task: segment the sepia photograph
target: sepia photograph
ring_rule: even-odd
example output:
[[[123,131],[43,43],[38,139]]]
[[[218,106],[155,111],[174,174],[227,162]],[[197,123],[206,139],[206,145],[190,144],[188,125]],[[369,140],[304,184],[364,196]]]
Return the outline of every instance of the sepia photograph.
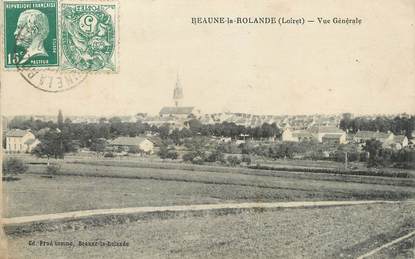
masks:
[[[0,259],[154,258],[302,258],[415,259],[415,2],[411,0],[336,1],[276,0],[179,0],[171,1],[139,0],[2,0],[1,4],[2,42],[0,78],[1,154]]]

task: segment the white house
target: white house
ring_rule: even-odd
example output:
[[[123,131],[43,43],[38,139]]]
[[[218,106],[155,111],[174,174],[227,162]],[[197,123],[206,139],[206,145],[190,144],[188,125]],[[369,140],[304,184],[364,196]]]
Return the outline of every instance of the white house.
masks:
[[[324,136],[323,134],[322,141],[324,143],[336,145],[334,144],[343,144],[347,143],[346,136],[346,134],[325,134]]]
[[[359,131],[354,135],[353,140],[358,143],[363,143],[368,140],[373,139],[377,140],[383,143],[392,143],[394,139],[394,134],[390,132],[386,133],[373,131]]]
[[[312,127],[306,130],[297,130],[293,131],[288,128],[282,133],[282,140],[285,141],[294,141],[294,142],[314,140],[318,142],[328,142],[340,144],[344,144],[347,143],[346,136],[345,132],[336,127],[326,126],[322,126],[324,127],[318,126],[320,127]]]
[[[408,146],[409,145],[409,141],[407,137],[403,135],[395,135],[392,143],[387,143],[391,148],[399,150],[403,148]]]
[[[323,137],[327,135],[331,136],[330,137],[326,137],[327,140],[329,138],[332,139],[338,138],[340,142],[339,144],[345,144],[346,142],[346,132],[336,127],[332,126],[314,126],[307,130],[315,137],[313,138],[319,142],[323,142]]]
[[[282,137],[282,141],[292,141],[297,142],[298,140],[298,138],[296,138],[293,136],[293,132],[290,128],[287,128],[282,132],[281,139]]]
[[[289,128],[288,128],[284,130],[282,134],[282,139],[283,141],[300,142],[305,141],[309,141],[313,140],[313,135],[309,132],[306,130],[292,130]]]
[[[143,137],[119,137],[110,142],[109,146],[113,148],[118,148],[123,150],[124,151],[130,151],[134,148],[136,148],[140,151],[144,153],[148,153],[150,154],[154,152],[154,143],[147,138]]]
[[[28,130],[13,129],[6,133],[6,152],[14,152],[19,153],[30,152],[41,142],[34,136],[35,135]]]

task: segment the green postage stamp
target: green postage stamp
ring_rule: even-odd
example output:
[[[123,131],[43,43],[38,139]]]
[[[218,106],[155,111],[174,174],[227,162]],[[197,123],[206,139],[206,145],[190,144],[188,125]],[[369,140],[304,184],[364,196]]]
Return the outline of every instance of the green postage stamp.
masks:
[[[37,0],[27,1],[5,0],[4,5],[4,58],[5,68],[41,68],[52,67],[64,71],[91,72],[117,72],[118,52],[118,3],[114,1],[101,1],[91,2],[63,0]]]
[[[117,29],[116,25],[117,17],[117,8],[115,4],[107,4],[104,2],[100,4],[62,4],[61,16],[61,27],[62,69],[74,69],[84,71],[116,71],[116,48],[117,42],[116,35]]]
[[[5,1],[3,6],[4,28],[4,63],[6,68],[45,67],[57,67],[59,63],[58,31],[57,30],[58,16],[57,1]]]

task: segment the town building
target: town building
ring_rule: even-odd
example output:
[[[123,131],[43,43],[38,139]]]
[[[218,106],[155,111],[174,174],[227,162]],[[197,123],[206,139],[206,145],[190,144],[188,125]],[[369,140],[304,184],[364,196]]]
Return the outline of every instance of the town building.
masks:
[[[199,109],[198,111],[195,107],[164,107],[160,110],[159,114],[161,118],[168,118],[172,117],[180,119],[189,119],[193,117],[194,118],[199,118],[201,114]]]
[[[143,153],[152,154],[154,151],[154,143],[147,138],[145,137],[118,137],[110,142],[108,146],[111,150],[116,151],[120,151],[131,152],[136,151],[139,153]]]
[[[201,116],[201,111],[193,106],[182,106],[182,101],[184,97],[182,85],[181,85],[179,77],[177,77],[177,79],[175,87],[173,93],[173,98],[174,106],[168,106],[162,107],[158,115],[162,118],[188,119],[193,118],[200,118]]]
[[[399,150],[408,146],[409,146],[409,141],[407,137],[403,135],[395,135],[393,139],[393,143],[390,144],[390,147],[394,149]]]
[[[346,136],[345,132],[336,127],[328,126],[315,126],[305,130],[292,130],[291,128],[287,128],[283,131],[282,136],[282,140],[285,141],[301,142],[302,141],[310,141],[323,142],[335,144],[343,144],[347,143]]]
[[[40,142],[34,135],[33,133],[28,130],[15,129],[8,131],[6,134],[6,152],[17,153],[22,153],[31,152]]]
[[[313,139],[313,135],[309,132],[306,130],[292,130],[291,128],[287,128],[283,131],[282,136],[282,141],[298,142],[307,141],[312,141]]]
[[[308,131],[313,135],[314,139],[321,143],[322,141],[323,143],[323,137],[329,135],[332,140],[335,136],[338,136],[339,140],[341,140],[340,144],[345,144],[346,142],[346,132],[336,127],[332,126],[314,126],[308,129]]]
[[[353,140],[357,143],[364,143],[368,140],[374,139],[379,141],[383,143],[384,144],[389,144],[393,143],[394,135],[393,133],[389,132],[387,133],[375,131],[358,131],[354,136]]]
[[[410,145],[410,142],[406,136],[402,135],[395,135],[391,132],[386,132],[388,133],[383,132],[373,131],[359,131],[354,135],[353,139],[355,143],[364,144],[367,140],[371,140],[372,139],[377,140],[381,142],[383,148],[390,148],[394,149],[399,150]]]
[[[322,142],[328,144],[333,145],[346,144],[347,142],[346,138],[346,134],[324,134],[322,138]]]

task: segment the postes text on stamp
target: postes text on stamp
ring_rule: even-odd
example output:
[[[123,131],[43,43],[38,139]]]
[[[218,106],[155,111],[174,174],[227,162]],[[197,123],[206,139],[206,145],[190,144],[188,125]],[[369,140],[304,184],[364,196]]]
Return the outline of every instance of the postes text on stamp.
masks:
[[[77,4],[61,4],[61,36],[62,58],[61,68],[64,70],[73,70],[90,72],[95,71],[102,71],[115,72],[117,69],[117,26],[117,4],[106,3],[92,4],[81,3]]]
[[[18,68],[56,67],[59,65],[58,32],[57,27],[58,19],[57,4],[56,0],[39,0],[35,1],[4,1],[4,60],[5,68]]]

